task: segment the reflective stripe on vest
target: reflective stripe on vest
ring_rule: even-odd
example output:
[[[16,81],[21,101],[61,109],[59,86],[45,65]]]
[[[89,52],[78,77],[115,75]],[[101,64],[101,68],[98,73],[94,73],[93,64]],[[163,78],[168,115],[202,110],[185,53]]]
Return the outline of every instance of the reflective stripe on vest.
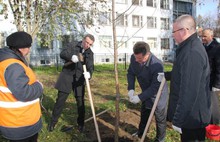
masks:
[[[34,103],[39,102],[39,98],[32,101],[24,102],[16,101],[18,102],[6,102],[0,101],[0,107],[5,108],[16,108],[23,107],[34,104]]]
[[[0,91],[4,93],[11,93],[11,92],[7,87],[1,86],[0,87]]]

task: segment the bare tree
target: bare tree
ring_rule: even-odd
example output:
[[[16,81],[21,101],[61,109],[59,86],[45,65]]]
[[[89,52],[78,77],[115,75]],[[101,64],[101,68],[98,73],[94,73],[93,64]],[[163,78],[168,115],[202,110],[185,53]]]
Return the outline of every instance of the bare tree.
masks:
[[[218,0],[212,0],[213,2],[215,1],[219,3],[218,6],[216,13],[212,14],[209,13],[203,16],[202,15],[198,15],[197,19],[196,23],[197,21],[197,26],[200,28],[204,29],[205,28],[210,28],[214,30],[215,34],[215,36],[219,37],[220,35],[220,26],[219,28],[220,20],[220,1]],[[203,5],[205,6],[206,4],[204,0],[200,0],[200,1],[197,0],[196,3],[197,1],[198,5]],[[217,14],[217,18],[213,18],[216,17]]]
[[[120,117],[119,113],[119,109],[120,93],[119,85],[118,74],[118,52],[117,48],[118,49],[116,33],[116,22],[115,18],[116,20],[115,5],[115,0],[112,0],[112,27],[113,35],[114,51],[114,63],[115,79],[116,95],[116,99],[115,106],[116,110],[115,117],[116,115],[115,124],[115,142],[118,142],[119,138],[118,139],[119,123]]]
[[[219,0],[218,7],[218,13],[217,11],[218,16],[217,23],[217,27],[215,29],[215,35],[216,37],[220,37],[220,0]]]
[[[197,20],[197,26],[205,28],[212,28],[212,29],[216,28],[217,24],[217,19],[214,19],[212,15],[206,15],[204,16],[198,15]]]

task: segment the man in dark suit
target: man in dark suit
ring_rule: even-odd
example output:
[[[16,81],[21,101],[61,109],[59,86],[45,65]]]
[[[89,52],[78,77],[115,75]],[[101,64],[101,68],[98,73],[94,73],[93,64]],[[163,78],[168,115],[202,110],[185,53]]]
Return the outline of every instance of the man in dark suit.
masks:
[[[220,44],[214,37],[214,33],[212,29],[204,29],[202,33],[202,41],[208,55],[210,67],[211,74],[210,75],[210,83],[211,99],[211,109],[212,111],[211,124],[219,124],[220,120],[220,112],[218,95],[220,95]]]
[[[141,102],[141,110],[140,108],[141,116],[138,131],[131,136],[133,136],[141,138],[143,134],[148,120],[153,106],[155,102],[157,92],[160,86],[160,81],[157,80],[158,74],[159,73],[163,73],[163,65],[161,61],[152,53],[150,52],[150,48],[148,44],[145,42],[140,41],[134,44],[133,50],[134,54],[132,54],[130,61],[130,63],[127,74],[128,90],[129,101],[134,104]],[[156,108],[155,112],[156,128],[156,137],[154,141],[155,142],[163,142],[165,141],[166,129],[166,110],[168,94],[168,87],[166,82],[163,88],[161,96]],[[136,94],[135,91],[135,84],[136,80],[137,80],[142,91],[141,93]]]
[[[72,44],[66,48],[63,49],[60,54],[60,57],[65,60],[65,63],[57,81],[55,85],[55,87],[58,91],[58,96],[56,100],[56,102],[53,109],[51,121],[49,125],[48,126],[48,131],[53,131],[55,126],[58,121],[58,119],[60,116],[64,107],[66,101],[71,91],[72,90],[73,90],[77,104],[78,118],[77,117],[78,130],[82,133],[84,128],[85,110],[84,100],[85,88],[85,78],[86,78],[90,79],[93,71],[94,69],[94,59],[92,50],[90,48],[93,44],[95,40],[93,35],[89,34],[88,34],[86,35],[85,35],[82,41]],[[79,57],[78,56],[80,52],[83,56],[83,62],[79,61]],[[87,73],[83,73],[83,64],[85,64],[87,69]]]

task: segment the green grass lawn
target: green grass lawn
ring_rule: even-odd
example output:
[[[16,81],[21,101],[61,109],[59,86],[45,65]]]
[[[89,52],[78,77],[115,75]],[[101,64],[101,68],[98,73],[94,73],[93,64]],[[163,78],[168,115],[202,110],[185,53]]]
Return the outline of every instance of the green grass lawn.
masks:
[[[82,134],[79,134],[74,128],[72,132],[67,133],[59,132],[63,125],[77,125],[73,124],[73,120],[76,120],[76,116],[77,112],[76,113],[75,99],[71,93],[69,97],[60,119],[56,126],[56,129],[52,133],[47,131],[47,124],[49,123],[52,110],[54,104],[57,96],[57,90],[54,89],[54,85],[61,69],[62,68],[50,67],[43,67],[39,68],[34,68],[35,73],[39,79],[44,85],[44,92],[42,104],[46,110],[42,109],[43,126],[42,130],[39,134],[39,142],[65,142],[91,141],[88,137]],[[90,80],[90,84],[96,111],[98,113],[104,110],[108,109],[109,111],[114,113],[115,109],[115,82],[114,71],[114,67],[111,63],[111,65],[95,65],[95,69],[92,80]],[[120,96],[121,100],[127,100],[127,85],[126,76],[127,70],[124,65],[120,64],[118,67],[119,78]],[[179,142],[179,134],[171,129],[167,129],[166,142]],[[88,97],[85,98],[86,106],[86,118],[90,118],[92,115],[91,111]],[[121,111],[125,111],[128,108],[128,103],[123,103],[126,101],[121,101],[119,106]],[[155,137],[155,128],[153,128],[148,135],[148,137]],[[165,65],[165,70],[168,71],[172,69],[172,65]],[[0,142],[6,142],[6,140],[0,136]],[[133,108],[138,107],[134,105],[130,105],[129,107]],[[136,82],[137,88],[139,88]],[[138,92],[141,89],[137,89]]]

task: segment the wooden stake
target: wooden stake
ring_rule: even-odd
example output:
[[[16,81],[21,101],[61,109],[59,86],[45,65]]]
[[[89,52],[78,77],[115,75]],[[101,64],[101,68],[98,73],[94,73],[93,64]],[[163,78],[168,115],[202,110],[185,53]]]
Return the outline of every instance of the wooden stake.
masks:
[[[95,125],[97,137],[98,138],[98,142],[102,142],[101,141],[100,135],[97,122],[94,108],[93,101],[91,93],[90,86],[88,78],[85,78],[87,89],[90,103],[92,112]],[[80,52],[78,57],[80,61],[81,61],[83,65],[83,70],[85,74],[87,72],[86,65],[84,63],[83,57],[81,53]]]
[[[163,77],[163,78],[158,91],[156,97],[155,101],[153,106],[149,117],[147,123],[143,134],[141,138],[140,142],[144,142],[145,137],[147,132],[150,125],[150,123],[152,119],[156,108],[160,98],[162,90],[164,86],[166,79],[165,81],[165,77]]]

